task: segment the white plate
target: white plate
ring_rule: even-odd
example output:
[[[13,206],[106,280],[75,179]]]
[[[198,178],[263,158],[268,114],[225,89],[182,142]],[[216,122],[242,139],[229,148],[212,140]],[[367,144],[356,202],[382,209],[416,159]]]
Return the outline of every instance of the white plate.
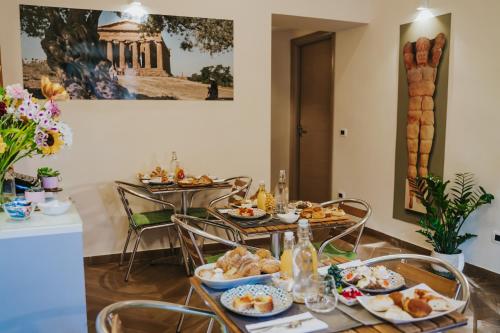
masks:
[[[351,268],[347,268],[340,272],[340,274],[342,277],[342,283],[347,285],[354,286],[361,291],[369,293],[382,293],[394,291],[399,289],[405,286],[405,282],[404,278],[400,274],[388,269],[387,270],[389,274],[389,284],[388,288],[383,289],[379,289],[361,288],[354,284],[346,281],[344,278],[345,275],[352,271],[356,271],[356,267]]]
[[[204,269],[210,269],[215,268],[216,264],[213,263],[200,266],[195,270],[195,276],[201,280],[203,284],[211,288],[219,290],[223,290],[236,287],[242,285],[255,284],[260,283],[264,283],[272,278],[276,274],[280,273],[270,274],[264,274],[236,279],[228,280],[217,280],[207,279],[200,276],[199,272]]]
[[[242,315],[253,317],[266,317],[276,315],[285,311],[291,307],[293,303],[293,298],[291,294],[282,289],[266,285],[243,285],[229,290],[223,293],[220,298],[221,304],[229,310]],[[247,294],[251,294],[252,296],[265,295],[271,296],[273,300],[273,310],[265,313],[261,313],[252,308],[247,310],[238,310],[233,307],[233,301],[235,297],[240,297]]]
[[[413,294],[415,289],[425,289],[430,291],[437,296],[441,297],[449,301],[451,306],[449,310],[445,311],[432,311],[428,316],[420,318],[415,318],[408,320],[398,320],[385,318],[385,312],[374,311],[370,309],[370,299],[375,296],[362,296],[357,298],[360,304],[368,311],[374,315],[395,324],[402,324],[415,322],[425,320],[431,319],[442,316],[457,310],[464,306],[466,302],[450,299],[441,295],[433,290],[428,286],[426,284],[422,283],[411,288],[401,291],[406,297],[411,297]]]
[[[228,214],[232,217],[242,219],[257,219],[262,217],[266,215],[266,212],[263,210],[256,208],[252,208],[254,212],[254,215],[252,216],[243,216],[239,215],[239,210],[237,209],[232,209],[228,211]]]
[[[341,302],[342,303],[348,306],[352,306],[359,303],[358,300],[359,296],[355,298],[347,298],[342,295],[342,293],[338,293],[339,299]],[[343,288],[343,290],[347,290],[356,289],[359,291],[360,290],[353,286],[348,286],[350,287]],[[362,292],[361,294],[363,295]]]

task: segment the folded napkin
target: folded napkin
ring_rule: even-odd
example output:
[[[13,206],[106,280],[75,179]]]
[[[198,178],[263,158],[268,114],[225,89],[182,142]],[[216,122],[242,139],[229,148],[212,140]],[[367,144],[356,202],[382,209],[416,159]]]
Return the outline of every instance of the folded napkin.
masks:
[[[300,314],[254,324],[246,325],[246,329],[251,333],[281,333],[286,331],[288,333],[305,333],[312,332],[320,330],[324,330],[328,328],[328,325],[324,322],[316,318],[309,312],[304,313]],[[299,321],[300,325],[295,328],[291,328],[287,325],[295,321]]]
[[[337,267],[341,269],[345,269],[362,265],[362,261],[358,259],[359,260],[355,260],[347,262],[342,264],[338,264]],[[326,266],[318,268],[318,273],[322,275],[326,275],[330,266]]]

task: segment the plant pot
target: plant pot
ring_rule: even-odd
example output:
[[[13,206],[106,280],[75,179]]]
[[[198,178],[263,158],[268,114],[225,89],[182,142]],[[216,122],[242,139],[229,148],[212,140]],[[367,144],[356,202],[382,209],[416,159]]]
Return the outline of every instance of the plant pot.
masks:
[[[42,183],[42,187],[45,189],[57,189],[59,186],[59,178],[58,176],[54,176],[52,177],[41,177]]]
[[[464,254],[461,252],[457,254],[444,254],[437,252],[433,250],[431,256],[442,260],[450,264],[456,268],[460,271],[463,271],[464,265]],[[448,277],[452,277],[451,273],[443,267],[435,264],[431,264],[433,270],[437,273],[443,276]]]

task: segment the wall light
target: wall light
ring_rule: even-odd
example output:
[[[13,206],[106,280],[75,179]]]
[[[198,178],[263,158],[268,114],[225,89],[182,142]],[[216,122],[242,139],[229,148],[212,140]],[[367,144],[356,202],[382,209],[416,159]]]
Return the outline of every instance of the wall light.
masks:
[[[417,8],[418,11],[422,11],[429,10],[429,0],[420,0],[420,2]]]
[[[417,11],[418,13],[414,21],[418,21],[427,19],[435,16],[432,12],[429,6],[429,0],[420,0],[419,6],[417,7]]]
[[[148,14],[147,10],[144,7],[141,2],[137,1],[132,1],[127,7],[124,11],[125,17],[140,22],[143,21]]]

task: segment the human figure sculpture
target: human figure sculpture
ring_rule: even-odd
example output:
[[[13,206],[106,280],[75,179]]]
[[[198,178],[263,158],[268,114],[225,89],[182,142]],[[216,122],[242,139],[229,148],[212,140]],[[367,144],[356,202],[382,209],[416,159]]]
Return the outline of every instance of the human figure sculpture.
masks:
[[[446,38],[443,33],[439,33],[433,41],[423,37],[418,38],[415,44],[408,42],[404,45],[403,51],[404,61],[407,73],[409,100],[407,123],[407,139],[408,163],[407,178],[414,179],[418,176],[423,177],[428,175],[428,169],[429,155],[432,148],[434,133],[434,103],[435,83],[437,72],[444,46],[446,42]]]

